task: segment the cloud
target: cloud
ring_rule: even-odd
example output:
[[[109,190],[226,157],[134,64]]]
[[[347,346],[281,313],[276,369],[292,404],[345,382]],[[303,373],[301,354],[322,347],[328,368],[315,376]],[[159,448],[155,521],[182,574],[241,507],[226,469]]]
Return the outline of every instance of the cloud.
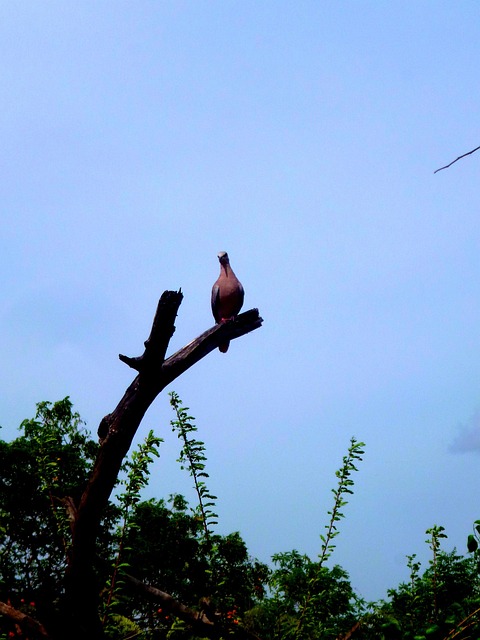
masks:
[[[475,452],[480,453],[480,410],[477,410],[466,424],[458,424],[458,432],[449,449],[452,453],[456,453]]]

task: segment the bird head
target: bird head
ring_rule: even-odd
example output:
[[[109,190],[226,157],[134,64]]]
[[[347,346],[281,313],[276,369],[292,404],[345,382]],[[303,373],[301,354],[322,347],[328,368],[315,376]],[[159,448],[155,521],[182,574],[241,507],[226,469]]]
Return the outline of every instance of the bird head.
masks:
[[[227,252],[226,252],[223,251],[218,253],[218,258],[221,265],[224,265],[229,264],[229,258]]]

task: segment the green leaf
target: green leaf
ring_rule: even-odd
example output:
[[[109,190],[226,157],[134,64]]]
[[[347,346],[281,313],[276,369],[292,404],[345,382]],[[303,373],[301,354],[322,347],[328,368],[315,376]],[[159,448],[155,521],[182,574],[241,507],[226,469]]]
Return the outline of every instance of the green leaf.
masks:
[[[440,629],[440,627],[439,626],[435,624],[436,625],[432,625],[425,630],[425,636],[432,636],[437,635]]]
[[[470,534],[467,539],[467,547],[468,551],[472,553],[476,551],[478,548],[478,543],[474,535]]]

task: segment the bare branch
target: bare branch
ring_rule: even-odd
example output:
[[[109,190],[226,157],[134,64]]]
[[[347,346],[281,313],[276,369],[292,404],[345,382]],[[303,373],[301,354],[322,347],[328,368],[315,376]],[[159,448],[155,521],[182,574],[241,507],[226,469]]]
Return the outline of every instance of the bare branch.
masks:
[[[155,587],[146,584],[128,574],[123,574],[123,576],[135,590],[140,592],[149,599],[162,604],[164,608],[181,619],[189,623],[198,630],[209,636],[218,635],[214,630],[214,622],[209,619],[204,613],[192,610],[169,594]]]
[[[216,621],[211,620],[204,612],[195,611],[186,606],[174,598],[169,594],[155,587],[146,584],[128,574],[123,574],[123,577],[138,591],[145,595],[148,599],[161,603],[164,608],[179,618],[189,623],[192,627],[206,636],[212,638],[219,638],[225,635],[232,634],[232,637],[243,638],[246,640],[259,640],[258,636],[255,635],[241,627],[232,628],[228,627],[228,633],[220,620]]]
[[[21,629],[31,637],[42,638],[45,640],[51,640],[51,637],[41,623],[30,616],[3,602],[0,602],[0,614],[7,617],[20,627]]]
[[[252,309],[237,316],[235,320],[231,320],[213,326],[166,360],[158,358],[155,366],[162,366],[164,375],[174,367],[176,374],[172,380],[209,353],[214,350],[224,341],[229,341],[242,336],[260,327],[263,321],[259,314],[258,309]],[[149,349],[150,338],[145,342],[146,348],[145,353],[137,357],[131,357],[120,354],[119,359],[132,368],[139,372],[145,371],[146,368],[155,364]],[[178,368],[183,370],[177,373]]]
[[[149,338],[144,342],[145,350],[142,356],[131,358],[120,354],[119,359],[138,371],[150,365],[159,365],[163,362],[169,342],[175,330],[174,322],[183,297],[181,290],[177,292],[171,291],[165,291],[160,298],[154,318]]]
[[[480,149],[480,145],[474,149],[466,153],[461,155],[454,160],[448,164],[434,171],[434,174],[451,166],[459,160],[467,156],[472,154]]]
[[[336,640],[349,640],[360,627],[361,625],[360,621],[357,621],[349,631],[344,634],[340,634],[337,638]]]
[[[164,378],[163,384],[164,388],[185,371],[211,352],[215,350],[222,343],[242,336],[260,327],[263,321],[259,314],[258,309],[252,309],[239,315],[235,320],[231,320],[221,324],[216,325],[199,336],[187,345],[168,358],[162,365],[162,374]]]

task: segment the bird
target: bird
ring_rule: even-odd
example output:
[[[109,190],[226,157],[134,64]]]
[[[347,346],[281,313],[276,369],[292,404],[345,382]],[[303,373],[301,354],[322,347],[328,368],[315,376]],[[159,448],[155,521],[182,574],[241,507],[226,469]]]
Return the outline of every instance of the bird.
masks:
[[[231,268],[228,253],[223,251],[218,253],[218,257],[220,264],[220,275],[212,287],[211,304],[213,316],[217,324],[222,323],[235,318],[242,307],[244,299],[244,290],[242,285]],[[219,345],[219,349],[222,353],[226,353],[228,349],[230,341],[228,341]]]

